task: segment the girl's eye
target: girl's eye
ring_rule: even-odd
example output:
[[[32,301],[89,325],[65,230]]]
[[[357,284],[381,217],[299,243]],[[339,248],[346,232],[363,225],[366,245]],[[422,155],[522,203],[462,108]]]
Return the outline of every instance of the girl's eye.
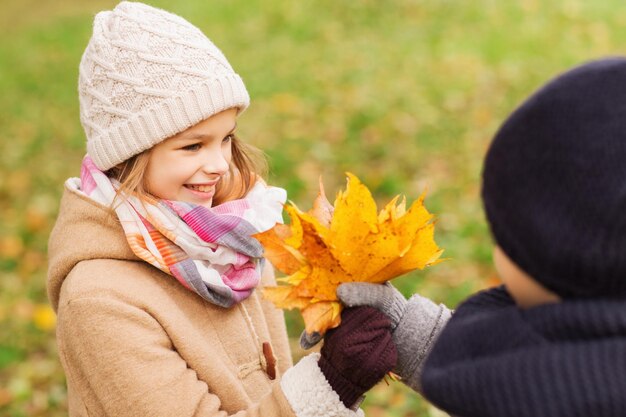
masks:
[[[188,145],[183,147],[182,149],[188,151],[194,151],[199,150],[201,146],[200,143],[196,143],[194,144]]]
[[[235,136],[234,133],[232,133],[230,134],[225,137],[224,136],[223,142],[229,142],[233,140]]]

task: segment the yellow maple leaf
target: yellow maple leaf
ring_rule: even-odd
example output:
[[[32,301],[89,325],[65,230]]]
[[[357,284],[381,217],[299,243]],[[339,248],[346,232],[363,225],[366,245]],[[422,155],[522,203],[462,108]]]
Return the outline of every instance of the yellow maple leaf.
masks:
[[[286,205],[285,209],[291,220],[289,225],[277,224],[273,229],[254,235],[265,248],[265,257],[286,276],[277,280],[284,285],[264,288],[263,294],[278,307],[301,310],[307,332],[324,334],[326,330],[339,326],[342,307],[336,296],[336,290],[339,284],[347,282],[365,282],[382,283],[413,270],[418,269],[437,263],[443,251],[435,244],[433,216],[424,208],[423,195],[406,210],[405,200],[395,197],[379,212],[370,192],[353,174],[348,173],[346,190],[338,193],[334,205],[329,204],[320,181],[320,191],[310,212],[302,212],[294,204]]]

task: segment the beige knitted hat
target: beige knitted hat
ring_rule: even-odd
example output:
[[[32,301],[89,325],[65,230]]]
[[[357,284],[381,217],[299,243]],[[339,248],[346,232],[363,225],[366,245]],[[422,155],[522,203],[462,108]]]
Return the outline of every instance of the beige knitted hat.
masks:
[[[87,137],[87,152],[100,170],[106,170],[219,112],[229,108],[238,108],[241,113],[249,104],[249,96],[242,80],[234,71],[223,54],[200,30],[179,16],[141,3],[121,2],[111,11],[99,12],[95,18],[92,36],[83,55],[79,68],[79,86],[80,118]]]

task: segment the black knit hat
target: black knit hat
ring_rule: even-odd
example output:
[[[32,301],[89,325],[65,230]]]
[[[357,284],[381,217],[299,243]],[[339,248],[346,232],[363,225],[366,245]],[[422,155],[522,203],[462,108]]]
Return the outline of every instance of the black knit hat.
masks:
[[[626,58],[616,57],[590,62],[575,68],[555,78],[526,100],[505,122],[497,133],[487,154],[484,166],[482,196],[488,221],[496,242],[512,260],[537,281],[564,298],[599,297],[626,297]]]

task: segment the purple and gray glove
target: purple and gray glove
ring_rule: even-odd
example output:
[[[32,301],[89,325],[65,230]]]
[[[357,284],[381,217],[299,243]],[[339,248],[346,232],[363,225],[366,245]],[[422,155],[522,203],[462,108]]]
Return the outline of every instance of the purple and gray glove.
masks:
[[[376,308],[387,315],[391,321],[393,332],[393,337],[398,353],[398,360],[395,371],[402,378],[403,382],[416,391],[421,391],[420,378],[424,360],[433,346],[438,336],[452,314],[451,310],[441,304],[437,305],[429,299],[415,294],[407,301],[402,294],[389,283],[383,285],[366,283],[347,283],[339,286],[336,294],[346,306],[368,305]]]
[[[381,311],[390,319],[394,342],[398,353],[398,361],[394,370],[402,379],[405,384],[417,391],[421,391],[420,377],[424,361],[441,331],[453,313],[442,304],[437,305],[425,297],[415,294],[407,301],[402,294],[389,283],[384,284],[358,283],[346,283],[339,286],[337,294],[340,299],[347,307],[362,306],[371,306]],[[300,343],[303,348],[308,349],[317,343],[320,339],[320,335],[302,333]]]
[[[362,306],[344,309],[341,315],[341,323],[339,327],[330,330],[326,333],[318,365],[333,389],[347,408],[351,408],[358,405],[357,401],[395,366],[397,362],[397,351],[392,339],[390,319],[375,308]]]

